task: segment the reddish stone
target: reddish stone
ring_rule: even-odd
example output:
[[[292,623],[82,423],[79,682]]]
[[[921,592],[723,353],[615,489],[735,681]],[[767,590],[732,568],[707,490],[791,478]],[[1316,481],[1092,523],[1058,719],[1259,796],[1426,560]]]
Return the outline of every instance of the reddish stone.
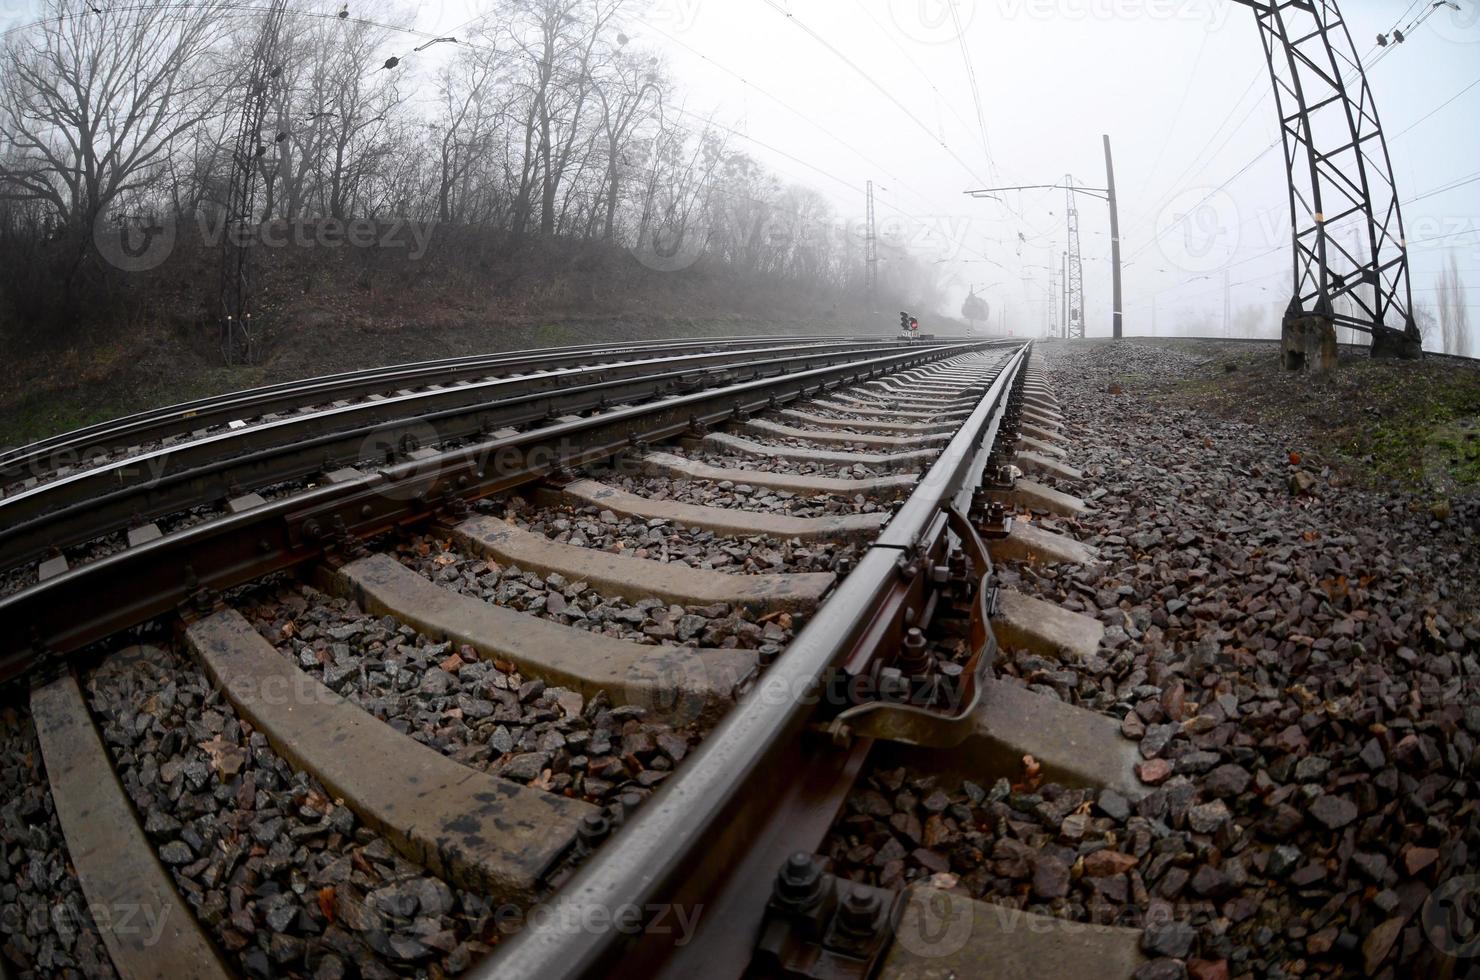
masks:
[[[1402,859],[1406,873],[1410,876],[1416,876],[1431,865],[1437,860],[1438,854],[1437,849],[1415,846],[1410,846],[1403,851]]]
[[[1187,962],[1187,969],[1189,980],[1228,980],[1229,973],[1226,960],[1211,961],[1192,959]]]
[[[1106,848],[1092,853],[1083,858],[1083,874],[1092,877],[1104,877],[1123,874],[1138,866],[1139,860],[1136,856]]]
[[[1168,760],[1156,758],[1137,762],[1135,766],[1135,771],[1138,777],[1142,782],[1152,786],[1159,785],[1167,780],[1173,774],[1173,764]]]

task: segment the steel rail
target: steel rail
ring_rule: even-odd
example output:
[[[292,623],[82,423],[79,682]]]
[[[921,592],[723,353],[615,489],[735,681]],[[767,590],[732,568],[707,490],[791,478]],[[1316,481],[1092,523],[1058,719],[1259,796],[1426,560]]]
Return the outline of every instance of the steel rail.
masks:
[[[476,378],[488,372],[536,368],[541,370],[578,365],[600,356],[613,362],[686,352],[725,351],[766,341],[786,340],[783,349],[828,344],[842,349],[879,341],[853,338],[788,337],[703,339],[646,344],[588,345],[542,350],[525,350],[409,363],[298,380],[187,401],[83,427],[0,452],[0,479],[14,480],[86,459],[99,453],[123,450],[146,443],[248,418],[431,383],[446,383]]]
[[[350,405],[225,432],[70,474],[0,501],[0,566],[13,567],[68,547],[211,500],[220,501],[256,489],[316,475],[377,455],[394,454],[433,441],[473,438],[497,428],[529,424],[562,415],[661,396],[666,386],[703,385],[725,378],[695,373],[704,370],[760,374],[809,369],[844,358],[898,349],[894,343],[836,351],[830,346],[778,358],[773,350],[683,355],[494,380]]]
[[[652,403],[617,408],[386,467],[197,525],[72,569],[0,599],[0,680],[20,676],[35,660],[64,655],[111,634],[157,617],[204,593],[218,592],[335,552],[342,553],[360,540],[443,513],[458,514],[468,501],[521,486],[565,467],[604,459],[633,446],[654,442],[858,381],[881,372],[896,371],[994,345],[987,342],[901,347],[837,364],[734,383],[715,390],[668,396]]]
[[[970,499],[969,481],[984,466],[1008,399],[1030,349],[1026,345],[1003,367],[970,416],[883,533],[897,543],[872,546],[764,676],[621,831],[561,889],[533,923],[487,957],[469,976],[481,980],[503,977],[557,978],[680,975],[699,967],[708,977],[742,974],[749,955],[732,956],[736,949],[748,950],[759,925],[770,880],[793,841],[785,822],[821,823],[823,833],[842,797],[817,787],[845,787],[870,747],[866,739],[844,748],[807,732],[821,700],[825,675],[856,655],[880,656],[885,650],[858,650],[861,639],[880,635],[869,628],[874,614],[897,587],[904,541],[913,542],[942,509]],[[672,934],[640,927],[653,909],[683,909],[700,917],[701,944],[681,947],[682,967],[668,962],[675,951]],[[725,896],[727,883],[744,876],[747,902]],[[767,874],[743,876],[736,866],[771,859]]]

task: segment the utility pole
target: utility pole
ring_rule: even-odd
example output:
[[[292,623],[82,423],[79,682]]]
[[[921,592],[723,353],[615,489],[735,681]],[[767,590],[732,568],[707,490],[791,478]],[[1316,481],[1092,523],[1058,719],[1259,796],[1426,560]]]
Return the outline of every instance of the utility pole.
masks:
[[[1080,249],[1078,215],[1074,194],[1075,190],[1072,175],[1065,176],[1066,199],[1066,214],[1068,241],[1068,253],[1067,289],[1069,294],[1067,333],[1068,339],[1083,339],[1085,335],[1082,261]]]
[[[1122,313],[1121,257],[1117,205],[1113,164],[1109,134],[1103,134],[1103,140],[1107,185],[1106,198],[1108,206],[1110,224],[1113,292],[1112,297],[1112,336],[1116,339],[1121,339],[1123,330]]]
[[[281,31],[287,0],[272,0],[254,45],[234,148],[224,227],[220,304],[222,353],[226,364],[231,365],[239,354],[245,363],[254,360],[256,340],[252,322],[253,304],[250,236],[255,225],[256,181],[259,163],[268,151],[262,140],[262,128],[272,90],[279,82],[282,70],[278,63]]]
[[[1231,300],[1230,271],[1226,266],[1223,272],[1223,333],[1225,337],[1230,336],[1231,322]]]
[[[1062,338],[1068,338],[1068,275],[1067,270],[1068,254],[1065,250],[1061,255],[1061,281],[1062,287],[1060,299],[1062,316],[1060,329]]]
[[[1112,335],[1118,339],[1123,333],[1123,298],[1121,286],[1121,266],[1118,209],[1115,191],[1113,163],[1108,135],[1102,135],[1106,167],[1107,187],[1095,188],[1076,184],[1072,176],[1066,176],[1063,183],[981,188],[964,192],[969,196],[981,198],[998,198],[1000,192],[1045,189],[1062,189],[1066,191],[1067,204],[1066,217],[1070,236],[1069,247],[1066,257],[1064,286],[1068,295],[1062,325],[1065,336],[1072,338],[1085,337],[1082,261],[1078,230],[1078,216],[1075,194],[1085,194],[1107,202],[1110,218],[1112,281]]]
[[[1059,269],[1050,263],[1048,267],[1050,275],[1048,308],[1049,312],[1049,326],[1048,337],[1055,337],[1059,336],[1058,273]]]
[[[867,200],[866,210],[865,259],[866,264],[865,277],[865,294],[869,312],[876,312],[877,300],[877,271],[878,261],[875,216],[874,189],[873,180],[868,180],[866,187]]]

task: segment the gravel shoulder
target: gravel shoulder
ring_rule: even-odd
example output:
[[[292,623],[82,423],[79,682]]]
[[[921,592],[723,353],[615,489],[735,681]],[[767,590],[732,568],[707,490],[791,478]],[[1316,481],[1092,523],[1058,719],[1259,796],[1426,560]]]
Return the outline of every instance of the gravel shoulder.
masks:
[[[1002,569],[1003,583],[1100,619],[1108,630],[1097,655],[1074,663],[1005,650],[1000,670],[1042,694],[1108,713],[1139,743],[1144,799],[1044,783],[1033,765],[992,785],[937,785],[928,775],[877,769],[859,787],[824,848],[842,874],[887,885],[925,879],[984,900],[1070,919],[1145,927],[1146,977],[1433,976],[1457,942],[1443,931],[1444,904],[1480,884],[1480,828],[1474,778],[1480,763],[1480,624],[1474,596],[1480,577],[1473,504],[1456,495],[1450,517],[1441,521],[1408,489],[1368,490],[1299,418],[1248,393],[1239,407],[1189,390],[1222,369],[1218,350],[1130,343],[1040,344],[1036,352],[1064,411],[1071,463],[1085,470],[1084,483],[1059,488],[1089,497],[1096,509],[1053,525],[1100,549],[1102,564]]]

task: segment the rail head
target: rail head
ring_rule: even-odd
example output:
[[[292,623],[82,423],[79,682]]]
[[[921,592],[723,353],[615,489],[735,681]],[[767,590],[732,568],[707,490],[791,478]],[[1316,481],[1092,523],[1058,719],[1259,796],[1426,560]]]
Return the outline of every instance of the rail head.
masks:
[[[628,954],[636,955],[639,972],[655,967],[652,949],[637,950],[641,937],[624,928],[617,913],[681,905],[676,896],[692,896],[697,881],[713,871],[715,842],[735,833],[737,814],[778,779],[775,761],[786,743],[800,739],[815,713],[824,679],[832,668],[855,655],[870,618],[868,613],[886,601],[899,574],[900,542],[913,542],[940,513],[971,497],[970,478],[984,466],[1007,398],[1026,363],[1032,343],[1024,343],[1010,356],[971,414],[885,530],[811,620],[751,690],[705,740],[702,746],[602,851],[598,852],[552,900],[545,914],[484,960],[470,975],[478,980],[506,977],[575,978],[607,974]]]
[[[559,467],[594,462],[637,444],[674,437],[697,425],[714,425],[745,412],[832,388],[873,371],[902,369],[994,345],[975,342],[921,346],[753,380],[603,412],[389,466],[341,483],[332,483],[192,527],[62,573],[0,599],[0,629],[8,639],[0,648],[0,681],[22,675],[34,660],[64,655],[103,637],[166,612],[205,590],[217,592],[314,559],[327,551],[432,516],[450,507],[539,479]],[[550,446],[570,447],[552,454]]]

